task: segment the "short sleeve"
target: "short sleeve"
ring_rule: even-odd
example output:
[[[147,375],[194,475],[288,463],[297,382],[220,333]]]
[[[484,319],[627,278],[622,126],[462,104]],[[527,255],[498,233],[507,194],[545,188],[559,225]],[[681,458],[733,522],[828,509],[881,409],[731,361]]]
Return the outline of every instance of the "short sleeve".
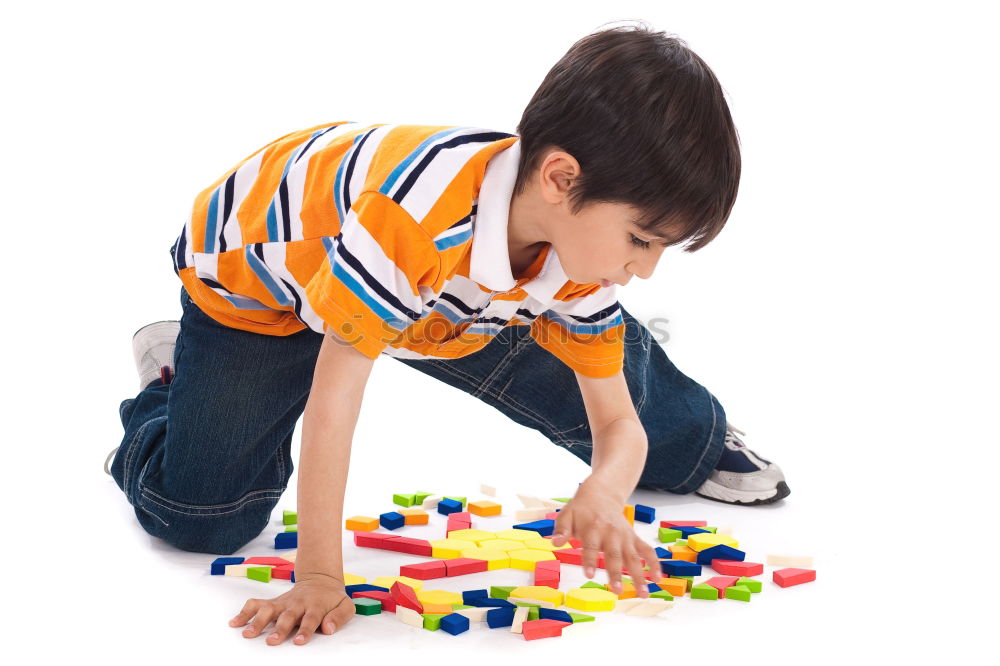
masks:
[[[322,238],[326,251],[326,257],[306,287],[306,296],[314,310],[325,322],[325,331],[334,333],[373,360],[421,316],[422,302],[420,287],[434,284],[440,269],[440,259],[433,241],[405,209],[388,196],[376,191],[365,191],[355,199],[343,221],[338,236]]]
[[[615,287],[599,289],[589,295],[567,301],[557,301],[531,323],[531,335],[537,343],[579,374],[597,378],[613,376],[623,369],[625,327]]]

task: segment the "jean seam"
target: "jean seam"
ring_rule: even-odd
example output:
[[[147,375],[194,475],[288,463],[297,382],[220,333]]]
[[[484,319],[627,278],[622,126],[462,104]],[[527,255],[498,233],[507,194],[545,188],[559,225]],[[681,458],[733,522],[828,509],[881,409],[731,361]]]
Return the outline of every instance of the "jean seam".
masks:
[[[131,466],[131,461],[133,460],[136,447],[136,442],[140,436],[155,419],[155,418],[143,423],[137,430],[135,434],[130,441],[123,464],[124,468],[123,481],[124,487],[127,493],[130,487],[129,482]]]
[[[706,387],[705,391],[708,395],[713,417],[712,426],[710,430],[706,444],[703,448],[702,453],[692,471],[683,481],[675,485],[674,489],[684,485],[700,470],[703,461],[710,447],[717,423],[717,412],[715,407],[715,403],[711,394]]]
[[[192,516],[215,516],[238,512],[251,502],[276,499],[280,498],[282,491],[277,489],[258,490],[249,492],[236,501],[231,503],[216,505],[205,505],[205,508],[228,506],[236,504],[234,508],[223,511],[210,511],[194,512],[181,510],[173,507],[178,506],[198,509],[203,507],[196,505],[189,505],[178,503],[163,497],[143,486],[141,493],[143,499],[175,513]],[[250,497],[261,493],[270,493],[270,495],[263,495],[259,497]],[[162,500],[162,502],[158,502],[155,498]]]
[[[514,347],[501,361],[472,394],[475,398],[480,396],[476,394],[487,390],[487,387],[490,383],[492,379],[508,366],[511,362],[523,349],[527,342],[531,340],[530,336],[525,336],[518,339]]]

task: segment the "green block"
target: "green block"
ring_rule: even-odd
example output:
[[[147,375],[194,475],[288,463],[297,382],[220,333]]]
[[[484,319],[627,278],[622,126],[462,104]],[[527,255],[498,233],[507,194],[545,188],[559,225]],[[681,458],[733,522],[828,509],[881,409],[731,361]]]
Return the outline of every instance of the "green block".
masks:
[[[283,525],[293,525],[297,524],[297,512],[287,510],[283,510]]]
[[[663,527],[659,527],[658,530],[658,540],[662,543],[668,543],[676,541],[681,536],[681,532],[675,529]]]
[[[540,607],[540,604],[524,601],[515,601],[514,604],[519,607],[538,608]]]
[[[693,585],[690,591],[690,598],[697,599],[718,600],[718,589],[710,585],[704,583]]]
[[[714,534],[716,533],[717,527],[711,526],[702,526],[701,529],[708,531]]]
[[[440,629],[440,624],[441,618],[445,617],[445,614],[433,614],[423,613],[423,628],[432,631],[436,631]]]
[[[489,594],[490,598],[505,599],[505,600],[509,597],[511,592],[518,586],[491,586]]]
[[[410,507],[414,505],[415,501],[415,494],[394,494],[392,498],[393,503],[400,506],[406,507]]]
[[[450,499],[455,500],[461,502],[463,510],[465,509],[466,505],[466,497],[450,496],[446,496],[442,499]]]
[[[569,612],[569,614],[572,619],[574,623],[581,622],[585,622],[596,621],[594,616],[578,613]]]
[[[680,538],[675,541],[676,546],[677,545],[686,545],[687,543],[687,539],[682,539]]]
[[[566,503],[567,503],[573,498],[549,498],[556,501],[560,501]]]
[[[733,585],[725,589],[725,598],[738,600],[746,602],[749,602],[751,598],[751,592],[749,588],[743,585]]]
[[[246,577],[249,579],[257,580],[261,582],[269,583],[271,579],[271,565],[264,565],[262,566],[247,567],[246,572]]]
[[[422,505],[423,501],[434,493],[422,492],[416,492],[414,495],[414,505]]]
[[[672,595],[667,591],[662,589],[657,591],[650,593],[650,598],[658,598],[670,601],[674,599],[673,595]]]
[[[670,578],[682,579],[687,581],[686,589],[690,592],[691,588],[692,590],[694,576],[667,576]]]
[[[758,593],[762,591],[762,582],[753,578],[747,577],[741,577],[737,580],[736,585],[741,585],[747,587],[751,593]]]
[[[368,616],[382,613],[382,602],[376,599],[359,597],[353,599],[356,610],[356,614]]]
[[[529,607],[528,621],[532,621],[540,619],[540,614],[538,606]]]
[[[297,532],[297,525],[290,525],[286,527],[284,531],[287,532]]]
[[[608,589],[606,585],[600,584],[593,581],[589,581],[580,586],[582,588],[595,588],[604,590]]]
[[[472,608],[474,607],[466,605],[459,603],[454,603],[452,604],[451,604],[453,611],[461,610],[462,609]]]

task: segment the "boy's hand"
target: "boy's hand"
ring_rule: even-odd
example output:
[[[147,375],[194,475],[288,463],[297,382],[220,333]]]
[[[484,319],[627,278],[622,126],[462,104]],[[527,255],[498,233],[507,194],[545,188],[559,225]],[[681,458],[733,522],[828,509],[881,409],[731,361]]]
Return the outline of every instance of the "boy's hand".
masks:
[[[603,550],[611,591],[618,595],[622,592],[621,572],[624,565],[635,584],[637,597],[649,598],[648,588],[642,583],[645,579],[640,556],[650,567],[648,574],[652,582],[658,582],[662,577],[659,560],[653,548],[638,537],[623,514],[624,502],[619,505],[613,500],[617,495],[600,486],[592,478],[581,484],[572,500],[557,513],[552,542],[556,546],[564,545],[571,536],[583,542],[582,560],[585,576],[592,578],[595,572],[598,552]]]
[[[293,643],[304,646],[318,626],[324,634],[331,635],[355,616],[355,605],[345,592],[343,582],[324,576],[298,578],[292,589],[273,599],[249,599],[239,614],[228,623],[233,627],[243,626],[253,617],[252,624],[243,631],[244,638],[252,638],[258,635],[272,620],[276,621],[275,631],[266,638],[267,645],[279,645],[297,625],[298,631]]]

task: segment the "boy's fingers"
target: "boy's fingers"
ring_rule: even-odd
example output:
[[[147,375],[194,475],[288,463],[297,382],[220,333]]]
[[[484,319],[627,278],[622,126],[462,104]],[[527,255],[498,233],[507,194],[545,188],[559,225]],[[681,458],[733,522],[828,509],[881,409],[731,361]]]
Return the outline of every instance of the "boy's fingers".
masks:
[[[280,644],[287,636],[297,623],[299,618],[299,613],[290,609],[286,609],[278,615],[274,629],[268,636],[266,640],[268,644],[275,645]]]
[[[243,635],[249,639],[256,636],[265,629],[275,614],[275,609],[273,604],[268,603],[259,608],[256,615],[248,627],[244,630]]]
[[[662,571],[660,565],[658,556],[654,549],[644,542],[642,542],[642,548],[645,554],[644,557],[649,568],[648,576],[652,582],[657,583],[662,579]]]
[[[552,540],[552,544],[556,546],[561,546],[567,543],[569,536],[572,535],[572,514],[563,509],[557,515],[554,525]]]
[[[649,594],[642,566],[642,562],[638,554],[633,550],[631,550],[628,558],[629,566],[628,564],[630,578],[631,578],[636,591],[636,595],[641,598],[647,598]]]
[[[599,536],[591,532],[583,539],[582,562],[585,576],[592,579],[596,573],[597,553],[600,546]]]
[[[298,629],[293,643],[299,645],[303,645],[307,643],[319,625],[321,617],[317,611],[311,609],[305,612]]]
[[[605,558],[605,566],[608,573],[610,590],[617,595],[621,594],[622,590],[621,577],[622,563],[622,556],[619,544],[615,543],[609,546],[605,544],[604,552]]]
[[[230,626],[237,627],[245,625],[250,618],[254,615],[259,604],[260,600],[256,599],[249,599],[239,613],[234,618],[230,620]]]

